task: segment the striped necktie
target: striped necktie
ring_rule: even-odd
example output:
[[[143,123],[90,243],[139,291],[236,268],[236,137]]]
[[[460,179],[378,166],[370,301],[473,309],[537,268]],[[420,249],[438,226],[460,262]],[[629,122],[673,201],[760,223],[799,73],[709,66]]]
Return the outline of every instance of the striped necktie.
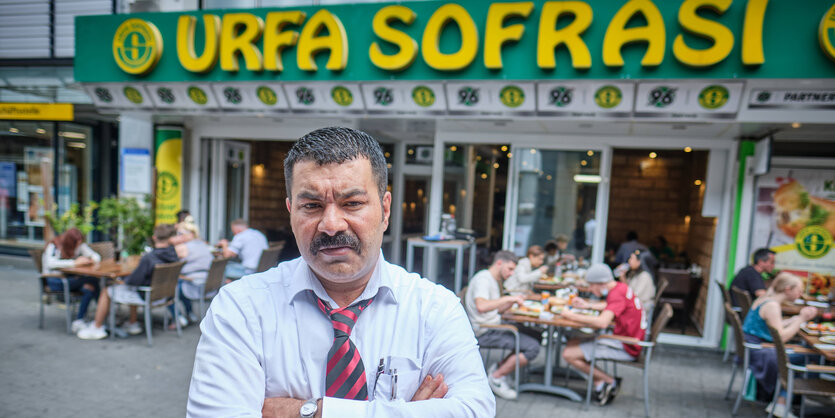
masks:
[[[345,399],[368,400],[365,369],[358,350],[349,337],[352,329],[363,310],[372,302],[373,298],[366,299],[348,307],[343,308],[331,309],[328,303],[317,297],[316,298],[319,309],[330,318],[334,329],[334,339],[333,344],[329,351],[326,373],[326,396]]]

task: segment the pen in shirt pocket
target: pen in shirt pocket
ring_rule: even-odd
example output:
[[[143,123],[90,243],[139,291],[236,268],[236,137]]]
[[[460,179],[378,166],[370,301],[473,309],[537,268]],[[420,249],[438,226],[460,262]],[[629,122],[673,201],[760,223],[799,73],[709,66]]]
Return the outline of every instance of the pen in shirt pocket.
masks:
[[[391,395],[390,400],[393,401],[396,399],[398,378],[397,369],[393,369],[392,372],[392,376]]]
[[[377,396],[376,395],[376,391],[377,383],[379,379],[381,374],[383,374],[384,370],[384,358],[380,358],[379,364],[377,368],[372,393],[372,399]]]

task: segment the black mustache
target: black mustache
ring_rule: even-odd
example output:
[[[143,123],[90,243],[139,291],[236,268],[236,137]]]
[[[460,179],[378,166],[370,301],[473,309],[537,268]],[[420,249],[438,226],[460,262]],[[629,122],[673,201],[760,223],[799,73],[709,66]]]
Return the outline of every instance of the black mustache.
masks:
[[[349,247],[359,254],[361,250],[359,239],[355,236],[344,233],[338,233],[337,235],[331,236],[326,234],[322,234],[314,238],[310,245],[310,253],[315,256],[322,248],[345,247]]]

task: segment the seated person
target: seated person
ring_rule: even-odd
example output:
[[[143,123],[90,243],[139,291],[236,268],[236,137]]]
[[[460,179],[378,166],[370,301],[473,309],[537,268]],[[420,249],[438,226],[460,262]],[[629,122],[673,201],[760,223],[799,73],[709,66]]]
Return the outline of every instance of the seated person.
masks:
[[[534,245],[527,249],[527,256],[519,260],[513,273],[504,283],[504,289],[508,292],[514,292],[525,293],[532,292],[534,283],[540,280],[548,272],[548,267],[543,264],[545,260],[545,253],[542,247]]]
[[[751,309],[745,319],[743,326],[744,337],[746,342],[757,344],[773,341],[768,325],[777,329],[783,341],[787,342],[797,334],[802,324],[816,317],[818,311],[813,307],[807,306],[802,309],[799,314],[788,319],[783,319],[781,307],[781,303],[792,301],[800,297],[803,291],[803,280],[799,277],[784,271],[778,275],[770,288],[753,302]],[[750,367],[754,376],[769,395],[773,396],[778,376],[777,354],[774,348],[750,350]],[[781,417],[787,415],[785,403],[786,391],[781,391],[775,410],[775,416]],[[805,357],[798,354],[789,355],[790,362],[797,364],[804,364]],[[770,411],[773,405],[769,405],[767,411]]]
[[[774,270],[775,264],[775,252],[767,248],[760,248],[753,253],[753,264],[745,267],[738,272],[730,284],[750,294],[752,300],[756,299],[764,295],[766,291],[765,275],[769,274]],[[734,306],[739,306],[735,296],[732,292],[732,302]]]
[[[171,239],[180,260],[185,261],[181,271],[178,283],[179,289],[179,298],[184,308],[178,320],[181,326],[186,326],[189,322],[197,322],[201,319],[193,311],[191,300],[199,300],[202,295],[202,287],[205,283],[213,258],[211,247],[199,238],[199,230],[192,217],[188,216],[185,221],[177,224],[177,236]],[[174,317],[174,308],[172,304],[168,309]],[[170,329],[176,329],[176,325],[172,323]]]
[[[615,281],[611,269],[603,264],[594,264],[587,271],[585,280],[589,285],[590,292],[599,297],[603,297],[606,301],[596,302],[588,302],[580,298],[574,298],[573,306],[582,309],[593,309],[602,311],[599,316],[584,315],[565,309],[560,313],[564,318],[604,330],[614,322],[613,334],[644,340],[646,330],[646,318],[640,301],[626,283]],[[627,344],[611,339],[598,339],[595,348],[595,359],[602,359],[624,361],[634,361],[639,356],[641,349],[638,345]],[[589,374],[594,339],[582,342],[577,338],[568,341],[562,355],[567,363],[584,373]],[[615,379],[596,367],[592,376],[596,398],[600,405],[605,405],[614,399],[620,389],[620,378]]]
[[[664,263],[670,262],[676,258],[675,252],[666,239],[663,235],[656,236],[656,244],[650,247],[650,250],[655,258],[661,262]]]
[[[480,325],[501,325],[501,314],[516,304],[524,304],[524,298],[520,296],[501,296],[501,282],[512,274],[517,264],[515,254],[509,251],[499,251],[494,255],[492,264],[486,269],[478,272],[470,281],[465,298],[465,308],[480,346],[515,350],[515,337],[508,332],[492,329],[483,329]],[[488,371],[488,384],[497,396],[507,399],[515,399],[517,394],[507,381],[507,376],[515,370],[515,352],[496,364],[491,365]],[[540,346],[539,340],[529,335],[520,333],[520,344],[519,365],[524,366],[538,354]]]
[[[650,269],[646,263],[649,253],[637,249],[628,259],[627,263],[623,265],[624,269],[619,266],[617,270],[624,270],[619,276],[619,280],[627,284],[633,291],[640,301],[646,312],[651,312],[654,307],[654,302],[656,289]]]
[[[544,249],[546,253],[545,264],[549,266],[568,261],[575,261],[575,256],[567,252],[567,248],[569,243],[569,237],[563,234],[559,234],[555,240],[548,241],[545,245]]]
[[[42,274],[61,274],[58,269],[97,263],[101,261],[100,255],[91,249],[84,241],[82,233],[76,228],[71,228],[54,238],[46,247],[42,256]],[[84,320],[90,303],[93,299],[97,299],[100,291],[98,279],[71,275],[66,277],[70,292],[80,291],[82,296],[76,318],[71,325],[72,333],[86,326]],[[63,291],[63,282],[58,277],[48,277],[47,284],[51,291],[58,292]]]
[[[154,249],[142,257],[136,269],[124,279],[124,284],[118,284],[109,287],[106,292],[101,292],[98,302],[94,323],[89,326],[78,331],[77,336],[82,339],[104,339],[108,335],[104,328],[104,323],[109,311],[111,296],[115,302],[124,303],[133,303],[140,304],[144,303],[144,294],[139,291],[137,287],[150,285],[152,275],[155,265],[163,263],[169,263],[178,261],[177,253],[170,242],[176,231],[175,227],[170,224],[160,224],[155,227],[153,235]],[[142,329],[137,320],[137,305],[131,305],[129,320],[125,327],[125,331],[129,334],[134,335],[142,333]]]
[[[255,229],[249,228],[247,222],[243,219],[236,219],[231,224],[231,229],[234,235],[231,242],[225,239],[219,241],[218,246],[222,252],[223,257],[238,257],[241,262],[230,261],[227,265],[225,274],[226,278],[237,279],[249,274],[255,273],[263,250],[268,249],[268,242],[265,236],[259,231]]]

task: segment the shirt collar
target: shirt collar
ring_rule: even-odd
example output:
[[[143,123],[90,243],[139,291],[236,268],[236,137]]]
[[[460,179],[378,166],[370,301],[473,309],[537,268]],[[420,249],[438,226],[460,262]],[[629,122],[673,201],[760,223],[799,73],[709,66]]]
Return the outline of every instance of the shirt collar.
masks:
[[[388,271],[385,267],[385,261],[381,250],[370,279],[361,295],[350,304],[373,297],[375,297],[376,302],[387,301],[391,303],[397,304],[397,300],[394,294],[394,286],[393,281]],[[333,299],[329,296],[307,263],[302,258],[302,263],[296,271],[293,277],[289,279],[288,288],[289,302],[293,303],[294,300],[311,291],[322,300],[327,302],[333,307],[337,306]]]

